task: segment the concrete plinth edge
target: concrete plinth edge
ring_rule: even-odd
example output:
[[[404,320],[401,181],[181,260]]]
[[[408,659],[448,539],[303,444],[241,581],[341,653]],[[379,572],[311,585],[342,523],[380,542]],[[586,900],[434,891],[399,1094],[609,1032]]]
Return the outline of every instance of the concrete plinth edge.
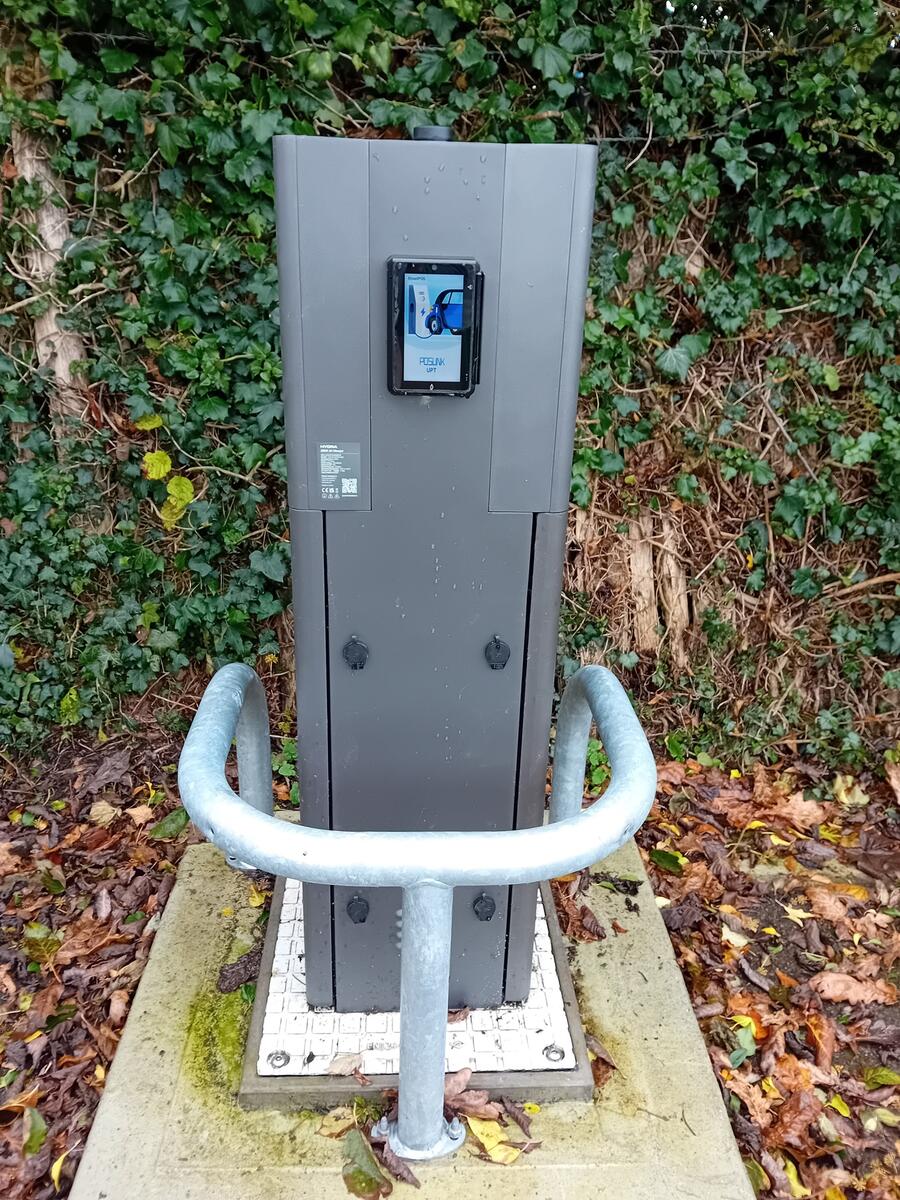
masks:
[[[244,1200],[292,1200],[302,1194],[322,1200],[345,1200],[341,1142],[318,1134],[321,1118],[310,1112],[239,1108],[236,1097],[251,1007],[237,992],[223,998],[214,988],[220,967],[248,949],[260,911],[249,904],[250,882],[228,869],[216,848],[200,844],[186,853],[122,1038],[71,1193],[72,1200]],[[586,900],[609,930],[614,918],[629,932],[573,949],[572,970],[584,1024],[608,1049],[619,1066],[593,1101],[548,1103],[535,1117],[532,1135],[543,1144],[507,1169],[484,1163],[464,1148],[453,1157],[417,1166],[423,1200],[577,1200],[603,1194],[626,1200],[749,1200],[753,1197],[669,941],[635,848],[628,846],[603,864],[605,870],[639,880],[638,913],[625,910],[625,897],[595,885]]]

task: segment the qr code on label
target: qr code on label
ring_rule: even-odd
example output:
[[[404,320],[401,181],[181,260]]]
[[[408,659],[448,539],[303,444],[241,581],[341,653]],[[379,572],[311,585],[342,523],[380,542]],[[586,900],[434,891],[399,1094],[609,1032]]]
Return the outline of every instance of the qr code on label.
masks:
[[[341,491],[343,496],[356,496],[358,492],[358,482],[356,477],[342,477],[341,482]]]

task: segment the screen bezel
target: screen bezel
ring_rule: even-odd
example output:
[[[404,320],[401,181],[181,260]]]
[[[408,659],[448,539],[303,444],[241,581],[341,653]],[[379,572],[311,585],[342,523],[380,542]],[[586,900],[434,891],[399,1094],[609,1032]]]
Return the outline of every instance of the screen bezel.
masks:
[[[389,348],[388,361],[388,389],[394,395],[432,395],[437,394],[467,396],[472,394],[476,381],[473,369],[474,348],[476,344],[476,300],[478,264],[475,260],[446,259],[414,260],[403,258],[390,258],[388,262]],[[461,347],[460,376],[459,380],[429,382],[404,378],[404,345],[406,292],[405,279],[406,274],[423,274],[458,275],[463,278],[463,331],[460,335]]]

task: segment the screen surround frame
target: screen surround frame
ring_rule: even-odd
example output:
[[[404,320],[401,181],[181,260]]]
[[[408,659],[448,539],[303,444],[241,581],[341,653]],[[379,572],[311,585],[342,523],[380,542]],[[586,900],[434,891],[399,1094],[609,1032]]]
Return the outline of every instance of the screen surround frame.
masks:
[[[387,263],[388,305],[388,390],[395,395],[443,395],[470,396],[479,380],[478,376],[483,276],[476,260],[470,259],[414,259],[392,256]],[[460,374],[458,380],[430,381],[406,379],[404,375],[404,351],[406,288],[406,275],[459,275],[463,281],[463,326],[459,335],[461,346]]]

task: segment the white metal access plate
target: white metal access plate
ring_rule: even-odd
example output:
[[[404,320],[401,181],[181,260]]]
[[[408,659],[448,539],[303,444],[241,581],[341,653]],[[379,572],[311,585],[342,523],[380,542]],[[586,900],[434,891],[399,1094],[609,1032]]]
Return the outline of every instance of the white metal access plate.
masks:
[[[288,880],[285,885],[264,1020],[257,1067],[259,1076],[319,1076],[333,1073],[328,1069],[339,1055],[361,1055],[360,1071],[366,1076],[397,1073],[399,1066],[399,1013],[337,1013],[331,1009],[312,1008],[307,1004],[301,884]],[[576,1063],[544,911],[539,894],[529,999],[524,1003],[470,1011],[465,1019],[447,1026],[446,1070],[451,1073],[467,1066],[478,1072],[574,1069]]]

